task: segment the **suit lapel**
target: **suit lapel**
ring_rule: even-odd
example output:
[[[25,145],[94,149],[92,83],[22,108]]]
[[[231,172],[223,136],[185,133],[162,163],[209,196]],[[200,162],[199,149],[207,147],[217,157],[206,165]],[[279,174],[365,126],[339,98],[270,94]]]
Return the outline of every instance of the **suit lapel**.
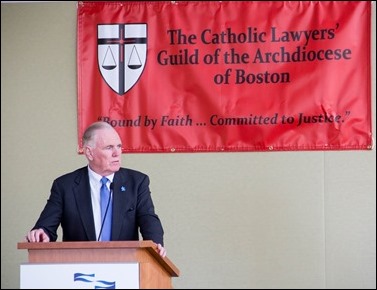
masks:
[[[132,196],[127,193],[128,188],[126,174],[121,174],[123,172],[119,171],[115,173],[113,181],[114,185],[113,194],[113,206],[112,229],[112,240],[120,240],[122,227],[124,222],[127,209],[131,206],[132,202],[128,197]]]
[[[86,166],[82,174],[76,177],[75,182],[76,186],[72,189],[76,200],[77,209],[81,219],[88,241],[96,241],[95,228],[93,216],[93,211],[92,206],[90,185],[89,183],[88,170]]]

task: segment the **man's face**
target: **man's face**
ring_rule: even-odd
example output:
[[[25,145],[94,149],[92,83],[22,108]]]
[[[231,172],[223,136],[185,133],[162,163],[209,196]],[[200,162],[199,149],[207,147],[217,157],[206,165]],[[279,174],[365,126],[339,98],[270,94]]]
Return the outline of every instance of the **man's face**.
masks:
[[[95,146],[93,147],[88,146],[85,152],[86,156],[88,159],[90,168],[94,171],[102,176],[109,175],[119,170],[121,163],[122,143],[119,136],[115,130],[111,129],[102,129],[96,132],[95,142]]]

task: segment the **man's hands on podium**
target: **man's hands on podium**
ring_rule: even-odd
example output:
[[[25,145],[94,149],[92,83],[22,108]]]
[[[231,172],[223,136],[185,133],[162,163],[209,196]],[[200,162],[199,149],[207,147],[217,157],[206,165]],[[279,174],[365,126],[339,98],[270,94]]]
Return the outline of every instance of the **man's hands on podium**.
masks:
[[[50,238],[49,237],[41,227],[40,229],[36,229],[29,231],[25,237],[24,241],[27,242],[50,242]],[[167,253],[166,249],[160,244],[157,244],[157,251],[161,257],[165,257]]]

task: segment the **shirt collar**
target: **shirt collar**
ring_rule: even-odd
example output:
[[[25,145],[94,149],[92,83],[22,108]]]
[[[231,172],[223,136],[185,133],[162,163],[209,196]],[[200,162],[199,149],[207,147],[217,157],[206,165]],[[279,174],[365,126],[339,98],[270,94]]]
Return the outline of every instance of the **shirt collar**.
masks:
[[[100,175],[95,172],[91,169],[89,165],[88,166],[89,177],[90,177],[99,182],[100,184],[101,179],[103,176]],[[106,177],[109,179],[110,183],[112,183],[114,178],[114,173],[111,174],[104,177]]]

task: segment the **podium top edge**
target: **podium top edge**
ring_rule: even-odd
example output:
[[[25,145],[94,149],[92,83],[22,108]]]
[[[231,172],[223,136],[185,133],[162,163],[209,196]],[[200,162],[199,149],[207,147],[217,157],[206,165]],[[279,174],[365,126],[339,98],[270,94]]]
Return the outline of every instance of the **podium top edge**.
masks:
[[[29,242],[19,242],[16,247],[19,249],[67,249],[84,248],[90,249],[103,248],[148,248],[148,247],[157,248],[156,244],[152,241],[147,240],[145,241],[93,241],[61,242],[37,242],[33,243]]]

